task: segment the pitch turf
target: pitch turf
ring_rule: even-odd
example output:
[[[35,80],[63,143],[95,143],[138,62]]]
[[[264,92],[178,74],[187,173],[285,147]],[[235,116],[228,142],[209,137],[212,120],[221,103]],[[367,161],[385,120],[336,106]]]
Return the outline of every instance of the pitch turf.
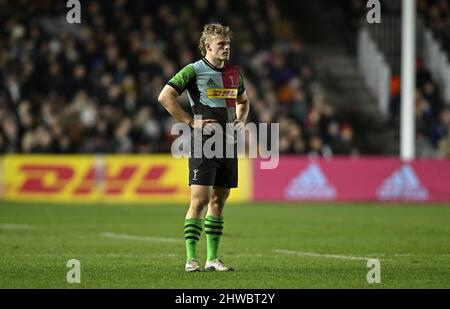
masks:
[[[231,273],[184,273],[184,258],[183,225],[186,207],[179,205],[78,205],[58,204],[0,203],[0,288],[450,288],[450,207],[446,205],[309,204],[266,204],[228,205],[225,214],[225,227],[220,252],[223,260],[237,269]],[[366,258],[377,258],[381,260],[381,284],[368,284],[365,277],[368,271]],[[67,284],[66,279],[68,259],[78,259],[81,263],[81,284]],[[203,233],[200,243],[201,262],[205,259],[206,241]]]

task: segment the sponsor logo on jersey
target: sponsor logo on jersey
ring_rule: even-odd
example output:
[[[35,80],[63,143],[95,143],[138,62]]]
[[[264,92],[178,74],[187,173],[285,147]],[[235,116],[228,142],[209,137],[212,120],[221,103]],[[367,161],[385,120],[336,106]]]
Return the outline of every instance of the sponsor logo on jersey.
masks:
[[[237,89],[227,88],[210,88],[207,90],[207,94],[208,98],[212,98],[231,99],[236,99],[237,97],[238,90]]]

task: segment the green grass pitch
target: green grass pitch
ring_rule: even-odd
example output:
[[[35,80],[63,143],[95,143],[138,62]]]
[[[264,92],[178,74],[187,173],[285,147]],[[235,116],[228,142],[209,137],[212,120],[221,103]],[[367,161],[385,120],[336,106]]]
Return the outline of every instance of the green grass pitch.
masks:
[[[450,209],[449,205],[367,204],[253,204],[227,205],[225,212],[225,226],[219,254],[223,260],[237,270],[229,273],[184,273],[185,256],[184,252],[183,227],[186,205],[124,205],[98,204],[78,205],[51,203],[13,203],[1,202],[0,207],[0,288],[450,288]],[[69,259],[78,259],[81,264],[81,284],[68,284],[66,280],[67,269],[66,264]],[[378,258],[381,264],[381,284],[369,284],[366,279],[368,270],[367,263],[368,258]],[[202,265],[206,255],[206,238],[202,233],[199,250]]]

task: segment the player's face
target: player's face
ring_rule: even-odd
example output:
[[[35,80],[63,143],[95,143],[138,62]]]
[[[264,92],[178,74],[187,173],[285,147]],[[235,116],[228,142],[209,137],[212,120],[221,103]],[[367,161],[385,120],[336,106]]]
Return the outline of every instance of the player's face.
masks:
[[[218,35],[217,36],[213,36],[210,41],[209,48],[207,48],[208,53],[213,57],[218,60],[223,61],[228,61],[230,56],[230,38]]]

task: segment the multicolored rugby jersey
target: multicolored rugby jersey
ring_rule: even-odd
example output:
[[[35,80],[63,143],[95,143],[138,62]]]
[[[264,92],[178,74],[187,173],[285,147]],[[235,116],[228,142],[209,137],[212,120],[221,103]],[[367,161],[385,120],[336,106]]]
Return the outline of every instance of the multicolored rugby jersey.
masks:
[[[243,78],[238,68],[227,63],[224,68],[220,69],[211,64],[207,59],[204,58],[194,63],[189,64],[177,73],[167,84],[173,87],[180,94],[187,89],[189,99],[194,115],[201,115],[203,119],[215,119],[224,129],[227,123],[234,123],[236,116],[236,105],[237,97],[245,92],[245,88]]]

